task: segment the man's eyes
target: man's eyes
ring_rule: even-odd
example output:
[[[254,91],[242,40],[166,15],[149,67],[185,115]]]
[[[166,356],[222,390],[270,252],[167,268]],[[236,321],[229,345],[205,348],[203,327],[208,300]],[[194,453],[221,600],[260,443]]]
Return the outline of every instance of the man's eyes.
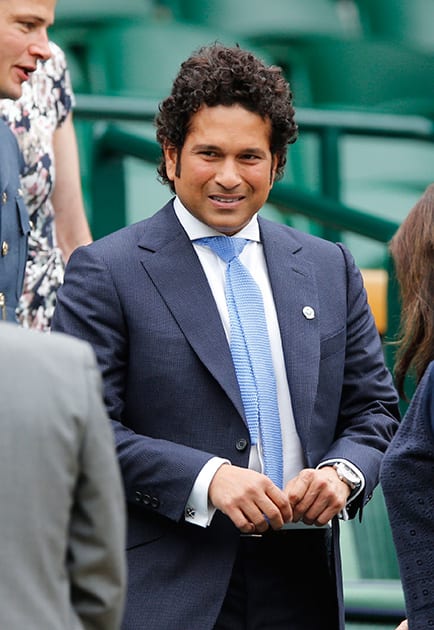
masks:
[[[238,158],[239,160],[244,161],[253,161],[262,159],[258,155],[254,154],[247,153],[245,154],[241,154]],[[199,152],[199,155],[210,158],[218,158],[222,156],[217,152],[212,150],[211,150],[203,150]]]
[[[31,22],[27,22],[23,21],[19,24],[26,30],[32,30],[34,27],[35,29],[35,24]]]
[[[259,160],[260,158],[258,155],[254,154],[244,154],[240,156],[242,160],[247,161]]]

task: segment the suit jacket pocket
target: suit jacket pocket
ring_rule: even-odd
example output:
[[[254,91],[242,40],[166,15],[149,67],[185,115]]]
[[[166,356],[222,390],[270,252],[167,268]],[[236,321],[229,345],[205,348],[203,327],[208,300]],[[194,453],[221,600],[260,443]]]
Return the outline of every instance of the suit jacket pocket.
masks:
[[[158,539],[167,534],[169,530],[177,525],[171,523],[168,519],[150,514],[141,509],[136,509],[135,506],[129,506],[128,513],[128,521],[127,550],[143,545]]]
[[[322,361],[337,353],[345,350],[346,336],[346,330],[343,326],[341,329],[332,335],[321,340],[321,361]]]

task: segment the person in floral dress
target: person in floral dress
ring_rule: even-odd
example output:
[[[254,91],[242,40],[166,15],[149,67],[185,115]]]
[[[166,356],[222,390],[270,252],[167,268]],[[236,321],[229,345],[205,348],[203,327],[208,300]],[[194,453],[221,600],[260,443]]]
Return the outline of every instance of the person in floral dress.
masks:
[[[38,68],[23,86],[22,95],[18,100],[0,99],[0,114],[16,136],[25,160],[25,168],[21,183],[31,222],[31,230],[23,293],[18,307],[17,318],[23,327],[49,331],[56,300],[56,291],[63,281],[65,264],[75,247],[92,241],[83,203],[77,146],[72,117],[72,108],[74,101],[70,77],[63,51],[55,44],[50,41],[51,58],[39,64]]]

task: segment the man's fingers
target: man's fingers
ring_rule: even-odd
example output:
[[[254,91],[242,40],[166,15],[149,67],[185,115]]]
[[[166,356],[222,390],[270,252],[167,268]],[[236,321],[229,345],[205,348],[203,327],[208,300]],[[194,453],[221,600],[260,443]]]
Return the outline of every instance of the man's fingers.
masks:
[[[281,490],[276,486],[273,483],[268,490],[268,495],[272,503],[267,513],[271,526],[275,529],[281,528],[284,523],[291,522],[293,517],[293,511],[290,502],[286,493]],[[281,524],[276,523],[274,527],[275,517],[281,519]]]
[[[257,532],[261,533],[270,527],[277,530],[292,517],[292,510],[287,496],[278,488],[266,476],[251,470],[225,464],[218,469],[209,487],[209,498],[214,506],[228,516],[239,529],[245,533],[251,533],[252,525]]]
[[[304,469],[292,480],[287,484],[286,491],[293,510],[294,521],[302,520],[307,524],[324,525],[345,507],[349,492],[349,488],[338,477],[332,467],[326,467],[319,469]]]
[[[294,522],[299,521],[315,499],[317,493],[311,489],[314,476],[313,473],[316,472],[312,469],[303,469],[297,476],[288,483],[285,489],[288,498],[293,511],[293,518]]]
[[[294,478],[290,481],[288,483],[285,490],[290,501],[291,505],[296,505],[304,496],[311,483],[313,470],[311,469],[304,469]]]
[[[286,498],[280,490],[276,488],[277,492],[268,488],[266,492],[259,492],[253,496],[246,496],[237,503],[237,507],[242,511],[247,521],[253,524],[256,533],[263,533],[270,527],[273,529],[280,529],[284,524],[292,515],[292,511]]]

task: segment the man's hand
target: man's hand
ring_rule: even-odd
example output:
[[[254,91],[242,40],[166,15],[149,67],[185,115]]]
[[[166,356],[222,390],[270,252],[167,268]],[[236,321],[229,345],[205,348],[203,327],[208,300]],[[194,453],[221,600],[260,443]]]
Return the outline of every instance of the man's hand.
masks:
[[[406,618],[405,620],[400,623],[400,625],[395,629],[398,630],[408,630],[408,622]]]
[[[209,498],[213,506],[228,516],[240,531],[247,534],[262,533],[270,527],[277,530],[281,528],[285,522],[292,520],[292,512],[289,500],[286,494],[275,485],[268,477],[255,471],[235,466],[224,464],[217,470],[209,488]]]
[[[325,466],[319,469],[303,469],[296,477],[289,481],[284,491],[288,497],[293,510],[293,521],[296,522],[300,520],[309,525],[313,524],[319,526],[324,525],[341,511],[345,506],[351,490],[347,484],[340,479],[333,467]]]

